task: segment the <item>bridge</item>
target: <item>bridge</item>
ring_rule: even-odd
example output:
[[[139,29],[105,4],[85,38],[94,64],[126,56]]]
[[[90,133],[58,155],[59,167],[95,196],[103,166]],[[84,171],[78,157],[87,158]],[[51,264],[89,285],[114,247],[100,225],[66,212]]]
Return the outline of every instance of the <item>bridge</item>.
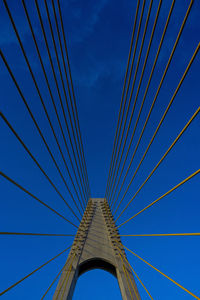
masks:
[[[42,299],[72,299],[80,276],[93,269],[102,269],[110,273],[117,279],[122,299],[200,299],[199,280],[199,271],[200,263],[198,254],[200,231],[198,195],[199,179],[199,111],[199,84],[195,82],[199,68],[199,54],[200,44],[199,35],[193,30],[192,21],[199,18],[199,2],[194,0],[186,1],[182,6],[175,1],[155,0],[137,0],[134,6],[130,44],[121,92],[120,104],[108,173],[106,187],[100,198],[93,194],[90,177],[98,177],[98,169],[92,175],[88,170],[88,156],[85,151],[87,134],[82,134],[78,110],[80,106],[71,64],[70,41],[65,24],[66,4],[60,0],[29,1],[21,0],[19,4],[26,25],[24,34],[17,15],[18,9],[12,1],[2,0],[0,10],[4,20],[5,15],[17,42],[17,49],[3,45],[0,50],[2,73],[2,86],[6,95],[0,112],[2,139],[2,166],[0,171],[2,188],[2,222],[0,234],[6,254],[1,255],[7,266],[2,270],[0,295],[8,299],[28,299],[22,291],[24,285],[54,263],[53,272],[39,278],[43,288],[37,295]],[[35,263],[33,255],[22,258],[25,270],[10,263],[11,251],[19,254],[26,243],[30,243],[37,253],[34,239],[40,238],[40,245],[45,247],[47,240],[52,239],[48,247],[49,253],[53,253],[55,247],[64,243],[65,247],[51,256],[45,251],[40,263]],[[165,280],[164,286],[169,287],[169,293],[164,291],[158,294],[157,281],[151,274],[156,274]],[[180,271],[171,270],[168,266],[178,269],[175,262],[181,254],[183,248],[188,257],[180,262],[183,267]],[[137,251],[139,243],[143,249],[149,249],[151,259]],[[26,266],[26,259],[37,264],[28,270]],[[178,255],[166,260],[166,252],[173,254],[173,249]],[[16,55],[20,55],[24,64],[17,66]],[[28,220],[33,213],[35,227]],[[19,215],[16,224],[13,218],[15,212]],[[186,45],[184,33],[192,45]],[[15,101],[10,100],[14,89]],[[189,274],[187,265],[191,267],[193,273]],[[147,276],[143,270],[154,272]],[[174,110],[173,118],[167,117]],[[161,226],[165,220],[168,227]],[[36,65],[40,66],[40,72],[36,70]],[[148,184],[154,180],[153,188]],[[26,289],[32,295],[30,286]],[[38,228],[35,231],[27,228]],[[166,169],[168,162],[170,171]],[[24,216],[28,225],[24,224]],[[156,225],[160,219],[161,225]],[[184,277],[179,279],[177,274]],[[19,67],[22,71],[16,71]]]

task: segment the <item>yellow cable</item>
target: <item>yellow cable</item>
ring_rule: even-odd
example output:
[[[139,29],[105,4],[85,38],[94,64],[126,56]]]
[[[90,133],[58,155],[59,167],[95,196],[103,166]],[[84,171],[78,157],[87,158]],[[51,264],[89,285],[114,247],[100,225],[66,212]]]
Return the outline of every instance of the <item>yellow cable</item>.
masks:
[[[71,268],[73,261],[75,257],[75,252],[73,256],[72,255],[72,260],[70,266],[69,265],[69,269],[70,270],[66,271],[66,275],[64,277],[63,281],[62,281],[58,290],[58,292],[56,296],[55,300],[57,300],[62,288],[64,283],[68,276],[69,273],[70,275],[71,269]],[[67,281],[68,283],[68,280]],[[65,288],[64,289],[65,291]],[[62,295],[61,296],[62,298]]]
[[[52,211],[57,215],[59,216],[66,221],[75,227],[77,228],[79,227],[67,219],[62,215],[51,207],[34,195],[19,184],[2,172],[0,170],[0,176],[4,177],[6,179],[10,182],[12,183],[20,189],[26,193],[41,204],[43,205]],[[1,116],[1,112],[0,114]]]
[[[110,200],[112,199],[112,195],[118,173],[119,167],[118,160],[120,152],[122,142],[125,130],[130,106],[136,79],[137,74],[140,62],[142,52],[147,29],[150,15],[153,2],[153,0],[151,0],[149,5],[148,12],[146,19],[145,26],[143,33],[142,39],[136,65],[134,74],[134,78],[133,78],[131,90],[128,102],[126,113],[123,127],[121,135],[120,142],[116,159],[115,168],[114,166],[113,176],[111,184],[111,188],[112,188],[110,195]],[[136,101],[137,99],[135,98],[133,106],[132,111],[127,130],[127,135],[126,133],[125,142],[127,138],[127,137],[130,127],[133,114],[135,109]],[[129,89],[129,85],[131,78],[132,71],[133,65],[133,61],[132,59],[131,72],[130,70],[129,81],[127,86],[126,97],[125,95],[126,102]],[[117,172],[115,172],[116,168],[117,164],[118,166]],[[140,31],[140,27],[141,23],[138,27]],[[123,155],[123,151],[122,149],[121,155]],[[112,202],[111,200],[111,206],[112,204],[113,200]],[[142,3],[145,4],[145,1]],[[114,182],[113,184],[113,180],[114,178]],[[137,46],[137,44],[134,45]],[[142,13],[143,15],[143,10]]]
[[[68,275],[66,279],[65,285],[63,291],[61,295],[61,300],[63,299],[64,294],[67,284],[68,283],[72,268],[74,259],[75,259],[75,253],[71,263],[69,273],[68,271]]]
[[[165,77],[170,64],[179,40],[184,27],[190,11],[193,4],[193,0],[191,0],[190,4],[188,8],[183,21],[179,32],[172,50],[168,61],[166,66],[158,88],[155,96],[151,106],[147,117],[141,133],[138,141],[133,154],[131,161],[131,163],[136,152],[144,132],[146,126],[154,106],[159,93],[161,87]],[[165,117],[165,113],[164,113],[163,117],[156,130],[144,154],[132,178],[116,210],[114,215],[115,215],[127,192],[132,182],[132,181],[136,174],[142,162],[145,157],[148,150],[155,137],[155,136]],[[182,83],[183,80],[186,74],[184,73],[180,82]],[[168,113],[167,112],[172,103],[169,103],[169,105],[165,112]],[[178,91],[177,88],[174,94],[175,96]],[[172,102],[174,101],[173,96],[172,98]],[[128,173],[129,167],[128,168],[126,174]],[[118,199],[119,194],[119,192],[117,197]]]
[[[76,235],[74,234],[64,234],[48,233],[32,233],[28,232],[30,233],[14,232],[0,232],[0,235],[13,235],[28,236],[56,236],[63,237],[69,236],[71,237]]]
[[[132,203],[132,201],[142,188],[150,178],[153,174],[164,159],[174,146],[176,143],[180,138],[192,122],[196,117],[200,111],[200,106],[195,112],[187,123],[178,135],[171,145],[154,168],[150,173],[132,198],[131,201]]]
[[[125,276],[129,291],[131,298],[132,300],[133,298],[132,293],[130,287],[127,275],[127,271],[124,264],[123,260],[120,253],[119,253],[122,264],[122,265],[124,272]],[[135,287],[134,290],[134,291],[136,295]],[[117,248],[119,249],[118,246]]]
[[[114,139],[114,143],[111,157],[111,161],[109,171],[107,183],[106,188],[105,199],[107,195],[107,192],[109,191],[110,177],[112,171],[113,165],[113,156],[115,152],[115,147],[116,143],[117,133],[119,127],[119,123],[122,106],[124,95],[126,83],[129,67],[131,55],[133,43],[134,36],[135,34],[135,30],[137,18],[140,1],[141,0],[138,0],[137,5],[134,21],[134,23],[132,33],[130,46],[128,58],[126,70],[123,87],[121,99],[120,104],[119,114],[118,117],[117,126]]]
[[[53,285],[65,267],[66,265],[66,263],[65,263],[61,270],[59,272],[54,279],[46,291],[43,295],[41,299],[42,300],[43,300]]]
[[[172,233],[170,234],[127,234],[121,235],[119,236],[128,237],[150,237],[155,236],[153,237],[168,236],[200,236],[200,233]]]
[[[128,277],[129,275],[129,279],[133,288],[135,294],[138,300],[140,300],[138,296],[138,295],[137,291],[136,291],[131,279],[129,274],[128,273],[127,271]],[[123,254],[119,247],[117,245],[118,250],[120,251],[119,254],[123,265],[124,267],[124,263],[122,257],[120,253],[121,252]],[[127,282],[128,284],[128,279]],[[130,293],[131,295],[131,292]]]
[[[119,141],[120,133],[123,121],[124,112],[125,110],[128,92],[131,79],[132,72],[137,48],[140,31],[141,27],[142,21],[145,5],[145,0],[143,0],[142,7],[140,14],[140,17],[137,32],[135,44],[133,53],[132,58],[131,66],[130,68],[128,81],[126,91],[124,103],[122,113],[122,117],[120,121],[120,125],[118,133],[116,145],[117,145]],[[118,147],[116,146],[116,149],[114,157],[114,161],[111,173],[110,188],[110,190],[108,191],[107,198],[109,202],[110,191],[111,192],[113,178],[115,171],[116,163],[118,156],[119,149],[117,149]],[[129,110],[130,102],[130,98],[128,103],[127,110]],[[121,144],[121,137],[120,139],[120,146]],[[127,117],[127,112],[125,118],[126,119]],[[116,159],[116,155],[117,153],[117,157]],[[114,172],[113,170],[114,167]]]
[[[185,179],[171,189],[167,192],[154,201],[143,209],[127,220],[119,225],[117,228],[118,228],[125,224],[131,220],[144,211],[150,207],[163,198],[179,187],[189,180],[193,178],[195,176],[200,173],[200,169],[199,169],[193,173]]]
[[[125,246],[124,245],[122,246],[135,256],[145,263],[158,272],[172,282],[179,287],[192,296],[196,299],[200,300],[200,298],[185,288],[181,285],[165,274],[152,265],[142,258],[133,252]]]
[[[175,98],[175,97],[179,90],[190,68],[200,48],[200,42],[199,42],[188,64],[176,89],[165,111],[154,133],[142,158],[131,180],[128,186],[129,189],[131,183],[137,172],[148,151],[160,127],[163,122],[166,115]],[[126,208],[125,208],[117,219],[119,219],[119,218],[129,205],[132,201],[134,199],[132,198],[127,205]],[[196,115],[199,111],[199,107],[198,109],[195,113]],[[172,148],[167,149],[170,151],[171,149]],[[179,139],[179,136],[178,137]],[[168,154],[168,151],[167,152]]]
[[[127,269],[125,269],[128,276],[128,277],[133,289],[135,290],[135,288],[132,280],[131,279],[130,275]],[[135,295],[137,295],[137,299],[140,300],[137,294]]]
[[[133,298],[129,283],[127,275],[127,271],[124,265],[123,261],[122,259],[122,264],[124,272],[128,287],[131,298],[133,300]]]
[[[68,282],[72,267],[73,262],[75,258],[75,253],[74,253],[71,263],[69,267],[69,271],[65,273],[67,274],[66,275],[63,280],[62,283],[61,283],[59,288],[58,291],[56,298],[56,300],[57,300],[58,297],[61,291],[62,287],[65,281],[65,285],[63,291],[61,295],[61,300],[63,297],[63,296],[66,286]],[[82,220],[83,220],[84,216],[87,218],[85,219],[87,219],[90,208],[92,204],[92,202],[89,202],[85,210]],[[85,225],[85,221],[84,220],[83,226]],[[58,274],[57,276],[59,276]]]
[[[69,249],[72,246],[68,247],[64,250],[55,256],[51,259],[46,262],[39,267],[34,270],[30,273],[15,283],[0,293],[0,297],[1,296],[10,290],[14,287],[16,286],[23,281],[29,277],[42,268],[48,264],[52,261],[54,260]]]
[[[143,283],[137,274],[134,270],[129,262],[122,251],[121,251],[119,247],[116,247],[119,249],[125,260],[126,261],[133,272],[134,274],[137,278],[147,293],[152,300],[153,300],[153,298]],[[117,242],[119,243],[118,240]]]
[[[153,38],[157,22],[161,6],[162,2],[162,0],[160,0],[158,6],[157,10],[156,15],[151,33],[151,34],[147,50],[141,73],[140,78],[137,89],[136,95],[134,100],[134,104],[136,102],[140,89],[141,84],[143,79],[144,72],[146,67],[147,61],[149,54]],[[113,201],[117,190],[118,186],[123,172],[126,161],[130,148],[137,125],[138,122],[140,117],[141,112],[143,107],[144,101],[141,104],[140,108],[135,125],[133,131],[129,145],[123,165],[121,169],[120,175],[118,179],[117,185],[116,185],[114,194],[113,195]],[[128,135],[129,129],[127,129],[126,133],[126,137],[125,137],[123,146],[118,166],[117,173],[118,174],[119,169],[122,158]],[[132,119],[134,110],[132,110],[131,115],[129,122],[130,123]],[[116,199],[113,205],[113,210],[114,210],[116,203]],[[127,127],[130,128],[130,125]]]
[[[85,159],[83,146],[81,133],[79,121],[77,109],[76,100],[73,83],[72,78],[71,70],[68,53],[67,47],[66,38],[63,21],[62,15],[61,8],[59,0],[57,0],[58,9],[60,20],[60,21],[62,32],[64,43],[65,52],[66,56],[68,69],[69,73],[70,80],[72,93],[73,97],[72,97],[75,110],[75,113],[77,121],[79,135],[82,152],[82,156],[84,161],[85,170],[87,178],[87,189],[89,193],[88,198],[92,195],[91,194],[88,177],[87,169]],[[87,205],[88,200],[87,198],[86,205]]]

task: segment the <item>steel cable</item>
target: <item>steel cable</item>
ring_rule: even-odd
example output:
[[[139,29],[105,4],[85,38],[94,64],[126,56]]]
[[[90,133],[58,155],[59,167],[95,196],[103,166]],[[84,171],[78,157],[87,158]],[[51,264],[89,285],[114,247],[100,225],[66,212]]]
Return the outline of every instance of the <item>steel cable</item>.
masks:
[[[88,194],[90,198],[91,193],[90,189],[88,176],[87,172],[87,168],[85,159],[83,146],[81,133],[79,120],[78,116],[78,112],[77,110],[75,94],[73,84],[71,70],[68,53],[66,40],[64,27],[62,17],[61,9],[60,5],[59,0],[57,0],[58,8],[60,19],[64,44],[65,51],[67,62],[69,73],[70,80],[72,92],[73,97],[72,97],[75,110],[75,113],[77,121],[77,125],[79,134],[79,138],[81,146],[81,151],[84,164],[85,168],[84,167],[87,181],[87,184]]]
[[[66,105],[69,118],[72,131],[73,138],[75,143],[75,146],[79,163],[80,168],[80,172],[82,176],[84,183],[84,178],[81,167],[81,163],[78,150],[77,145],[76,139],[74,131],[73,124],[71,117],[70,109],[69,108],[67,96],[65,87],[62,73],[61,68],[60,62],[57,49],[54,35],[50,17],[49,11],[46,0],[44,0],[45,4],[46,11],[49,25],[52,39],[53,44],[54,48],[55,56],[56,54],[56,59],[60,76],[61,81],[64,94],[65,100]],[[64,118],[65,122],[66,125],[67,121],[67,120],[64,108],[62,101],[60,102]],[[73,149],[74,158],[76,159],[75,155],[75,151]],[[73,144],[74,143],[71,143],[71,147],[74,149]],[[37,6],[38,8],[40,7],[38,6]]]
[[[117,126],[115,134],[113,148],[112,153],[111,160],[108,177],[106,189],[105,198],[107,198],[107,194],[110,182],[110,175],[112,171],[112,167],[113,163],[115,149],[117,136],[118,129],[120,120],[122,107],[124,95],[126,84],[128,73],[131,56],[133,43],[135,32],[136,23],[137,19],[138,12],[140,1],[141,0],[138,0],[137,5],[134,21],[134,22],[131,39],[127,64],[124,81],[123,86],[122,94],[120,103],[120,107],[118,117]]]
[[[167,64],[164,72],[160,82],[155,96],[150,109],[144,125],[138,141],[133,154],[127,170],[125,175],[121,186],[116,199],[117,200],[118,198],[124,183],[129,170],[136,152],[137,150],[142,137],[147,124],[148,120],[150,116],[154,106],[157,98],[164,79],[166,75],[167,71],[171,61],[176,48],[183,29],[190,11],[191,7],[193,3],[193,0],[190,3],[182,24],[174,45]],[[171,104],[168,106],[170,107],[174,99],[173,97],[175,96],[178,91],[179,88],[175,90],[175,92],[170,102]],[[124,198],[125,195],[124,194],[118,206],[118,208]],[[182,78],[185,79],[184,78],[187,72],[185,73],[184,73]],[[182,83],[182,79],[181,78],[181,82],[179,82],[179,87]],[[142,163],[143,158],[147,155],[145,154],[140,162]],[[149,148],[144,152],[148,153],[147,152]],[[153,142],[150,142],[149,145],[150,148],[150,144]],[[159,128],[160,126],[162,124],[159,124]],[[130,183],[128,187],[129,187],[131,183]],[[192,57],[191,62],[193,59]],[[165,111],[168,111],[168,107],[167,110]],[[197,54],[196,52],[195,56]]]
[[[80,223],[80,220],[76,214],[73,210],[69,205],[65,199],[55,185],[41,166],[33,155],[23,141],[19,136],[17,133],[5,117],[1,112],[0,115],[0,116],[12,132],[23,147],[26,151],[37,166],[49,182],[56,192],[61,198],[69,209]]]
[[[151,34],[147,50],[140,77],[139,83],[137,88],[136,95],[134,101],[134,103],[136,103],[140,89],[142,81],[146,66],[150,50],[154,34],[157,23],[162,2],[162,0],[160,0],[159,3],[157,10],[156,15],[151,33]],[[116,183],[115,191],[113,195],[113,201],[122,175],[125,163],[126,163],[126,159],[128,155],[133,138],[142,109],[144,102],[142,102],[141,105],[136,121],[132,134],[131,138],[127,152],[118,180],[117,185]],[[133,107],[130,118],[126,134],[124,141],[120,158],[118,165],[118,168],[116,173],[117,174],[118,174],[125,147],[128,136],[129,131],[133,115],[134,111],[134,107]],[[115,180],[113,185],[114,187],[117,177],[117,175],[116,175]],[[113,210],[114,209],[116,202],[114,202],[113,206]]]
[[[120,138],[120,142],[123,137],[121,134],[121,139],[120,137],[120,133],[123,121],[123,118],[125,110],[127,98],[128,93],[131,79],[132,77],[132,72],[137,48],[140,31],[143,17],[144,10],[145,4],[145,0],[143,0],[142,8],[141,10],[139,24],[138,26],[136,39],[133,53],[131,66],[130,69],[128,81],[126,91],[124,103],[122,112],[122,116],[120,124],[119,133],[118,135],[116,144],[118,144]],[[114,172],[112,172],[111,177],[110,189],[107,197],[109,202],[109,195],[111,190],[113,178]],[[114,160],[114,164],[113,168],[115,169],[116,163],[116,153],[117,155],[118,157],[119,148],[115,153]],[[131,98],[129,98],[129,102],[127,108],[126,117],[124,118],[127,118],[127,112],[129,112],[129,108],[131,103]],[[126,119],[125,120],[126,122]]]

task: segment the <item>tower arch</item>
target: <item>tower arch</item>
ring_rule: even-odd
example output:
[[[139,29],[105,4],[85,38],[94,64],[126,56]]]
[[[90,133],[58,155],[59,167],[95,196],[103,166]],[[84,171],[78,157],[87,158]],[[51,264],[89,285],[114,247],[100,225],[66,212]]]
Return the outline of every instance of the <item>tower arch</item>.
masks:
[[[125,252],[120,240],[120,238],[114,222],[113,217],[106,199],[102,198],[91,198],[89,201],[80,224],[61,276],[54,294],[53,300],[71,300],[73,296],[74,290],[79,276],[87,271],[99,268],[109,272],[117,278],[122,297],[123,300],[127,300],[129,299],[136,300],[141,300],[129,264],[122,258],[125,256]]]

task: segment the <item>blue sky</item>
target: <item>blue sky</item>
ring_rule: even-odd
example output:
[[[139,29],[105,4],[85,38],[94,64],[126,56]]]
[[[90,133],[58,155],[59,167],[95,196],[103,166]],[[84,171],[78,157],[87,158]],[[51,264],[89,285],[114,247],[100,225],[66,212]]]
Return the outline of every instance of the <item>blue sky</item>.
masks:
[[[61,2],[64,24],[67,35],[68,48],[89,178],[93,197],[103,197],[105,192],[127,60],[136,6],[136,1],[121,1],[107,0],[91,1],[70,0]],[[192,292],[200,297],[199,282],[200,278],[199,237],[126,237],[121,239],[125,245]],[[190,232],[200,232],[199,175],[154,206],[122,227],[119,232],[127,234]],[[199,168],[200,141],[199,137],[200,119],[199,114],[170,153],[119,220],[119,224],[159,197]],[[121,206],[121,210],[134,194],[199,106],[199,79],[200,53],[198,53],[172,105],[150,149]],[[200,2],[195,0],[165,79],[132,166],[120,196],[122,196],[182,76],[199,41],[200,31]],[[5,237],[1,238],[1,264],[0,287],[1,291],[68,246],[72,243],[73,237]],[[2,178],[0,182],[1,196],[1,231],[69,233],[76,233],[75,229]],[[2,120],[0,128],[1,138],[0,156],[1,170],[14,179],[47,203],[73,221],[73,216],[62,200],[55,192]],[[3,63],[0,59],[0,84],[1,94],[0,109],[36,157],[65,197],[71,201],[68,193],[46,150],[36,129]],[[18,81],[42,131],[71,187],[64,167],[37,94],[4,6],[1,0],[0,5],[0,42],[1,48]],[[131,148],[133,152],[183,19],[190,1],[177,0],[170,21],[141,116]],[[24,45],[56,131],[60,132],[58,126],[28,25],[21,2],[8,0],[8,4],[10,8]],[[121,299],[116,279],[103,271],[97,270],[85,274],[79,279],[75,292],[74,299],[90,299],[95,293],[95,299]],[[188,300],[193,298],[127,252],[130,262],[154,298],[159,300],[172,299]],[[66,260],[66,254],[62,256],[3,296],[6,299],[28,299],[40,299],[43,294]],[[163,0],[157,25],[130,131],[132,131],[170,7],[171,1]],[[26,1],[30,16],[53,91],[57,95],[35,6],[34,1]],[[137,86],[158,4],[156,0],[153,4],[136,81]],[[43,0],[40,5],[54,64],[56,62]],[[149,1],[146,2],[141,30],[143,32]],[[142,287],[137,283],[142,299],[149,299]],[[56,100],[60,116],[62,116],[57,96]],[[59,141],[64,149],[64,144],[59,132]],[[51,299],[55,286],[46,298]],[[52,16],[51,1],[47,1]],[[62,125],[65,120],[61,117]],[[140,46],[141,34],[138,42]],[[139,51],[137,47],[136,58]],[[75,211],[75,206],[70,202]]]

